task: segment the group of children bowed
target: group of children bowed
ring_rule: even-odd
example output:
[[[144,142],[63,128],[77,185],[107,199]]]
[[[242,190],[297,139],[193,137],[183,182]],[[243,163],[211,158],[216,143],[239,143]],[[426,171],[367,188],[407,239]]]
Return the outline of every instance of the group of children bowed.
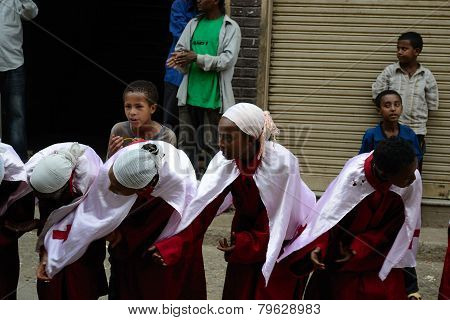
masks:
[[[381,83],[384,76],[391,85],[397,80],[385,70],[374,85],[380,89],[374,98],[377,108],[383,119],[380,125],[366,132],[359,155],[349,160],[317,202],[315,195],[301,179],[297,157],[273,139],[279,132],[269,114],[253,104],[240,103],[228,108],[221,117],[218,128],[220,150],[211,161],[199,182],[189,157],[176,147],[176,136],[170,129],[152,120],[158,98],[155,87],[150,82],[138,81],[128,86],[124,94],[124,109],[128,120],[113,126],[105,164],[91,147],[76,143],[55,144],[36,153],[24,164],[10,145],[0,143],[0,299],[15,299],[19,274],[18,237],[36,228],[38,236],[36,247],[40,260],[37,270],[37,291],[40,299],[96,299],[108,293],[109,299],[206,299],[206,284],[202,250],[203,237],[213,219],[233,205],[235,209],[229,238],[220,240],[217,248],[223,252],[227,267],[222,299],[405,299],[409,296],[408,278],[414,270],[420,230],[422,183],[419,171],[426,130],[420,138],[408,127],[398,123],[402,113],[402,95]],[[440,298],[450,297],[449,272],[450,257],[448,251],[440,291]],[[411,71],[399,52],[399,68],[413,77],[419,72],[428,72],[420,65]],[[419,55],[411,40],[399,39],[398,52],[412,50],[410,56]],[[112,274],[107,282],[104,266],[107,241]],[[34,218],[36,201],[39,209],[39,219]]]

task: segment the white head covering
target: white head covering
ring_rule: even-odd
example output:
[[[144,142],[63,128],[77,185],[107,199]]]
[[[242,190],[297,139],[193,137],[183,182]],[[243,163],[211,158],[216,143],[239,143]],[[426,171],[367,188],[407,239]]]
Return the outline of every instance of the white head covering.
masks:
[[[41,193],[52,193],[57,191],[63,187],[69,180],[78,162],[78,159],[84,152],[78,143],[74,143],[68,150],[62,149],[56,151],[40,160],[35,167],[30,177],[30,183],[35,190]]]
[[[268,111],[263,111],[255,105],[247,103],[239,103],[229,108],[222,116],[225,117],[233,122],[246,134],[260,140],[261,149],[258,154],[258,158],[259,160],[264,153],[265,145],[264,141],[268,140],[271,136],[275,136],[280,133]]]
[[[117,180],[122,186],[133,189],[141,189],[149,184],[158,172],[161,165],[162,156],[159,153],[159,149],[151,150],[146,150],[141,148],[122,153],[115,161],[113,165],[113,172]]]

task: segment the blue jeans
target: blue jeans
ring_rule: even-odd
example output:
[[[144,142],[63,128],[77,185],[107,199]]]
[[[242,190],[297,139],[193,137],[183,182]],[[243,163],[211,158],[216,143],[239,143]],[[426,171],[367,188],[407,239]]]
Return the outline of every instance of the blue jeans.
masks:
[[[0,89],[1,101],[2,123],[2,141],[11,145],[19,155],[23,161],[27,161],[27,142],[25,116],[25,69],[23,65],[21,67],[8,71],[0,72]]]

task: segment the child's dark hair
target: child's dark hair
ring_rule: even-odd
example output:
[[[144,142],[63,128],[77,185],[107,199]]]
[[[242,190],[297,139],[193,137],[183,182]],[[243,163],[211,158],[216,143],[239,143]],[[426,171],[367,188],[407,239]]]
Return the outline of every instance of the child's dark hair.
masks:
[[[137,80],[127,85],[126,90],[125,88],[123,95],[123,99],[129,93],[140,93],[145,95],[145,97],[150,104],[157,104],[159,97],[158,92],[156,87],[152,82],[143,80]]]
[[[374,100],[377,109],[380,109],[381,107],[381,101],[384,96],[389,95],[394,95],[398,96],[401,102],[402,102],[402,100],[401,96],[397,91],[388,89],[389,90],[385,90],[379,93],[375,99],[375,102]]]
[[[373,156],[374,162],[377,168],[387,175],[392,176],[396,174],[405,167],[411,164],[415,160],[416,156],[412,146],[409,142],[401,138],[397,137],[392,137],[387,139],[380,142],[375,149]]]
[[[418,49],[417,48],[421,50],[423,49],[423,40],[420,34],[416,32],[408,32],[401,34],[397,41],[406,40],[410,41],[411,44],[414,49]]]

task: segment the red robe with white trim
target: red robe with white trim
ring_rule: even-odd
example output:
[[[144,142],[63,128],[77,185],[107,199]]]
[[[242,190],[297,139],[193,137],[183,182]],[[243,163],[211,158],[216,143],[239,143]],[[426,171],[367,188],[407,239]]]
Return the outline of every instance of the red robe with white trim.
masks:
[[[223,293],[223,299],[295,299],[301,297],[303,286],[303,279],[299,279],[288,271],[289,264],[284,261],[276,264],[266,288],[265,280],[261,270],[266,258],[267,247],[269,239],[269,222],[266,209],[262,201],[257,187],[253,179],[253,175],[258,165],[253,164],[251,169],[247,169],[237,163],[241,173],[231,185],[226,188],[216,199],[212,201],[192,223],[188,228],[171,238],[161,241],[156,245],[166,262],[176,261],[176,257],[180,256],[180,252],[173,253],[174,243],[188,243],[191,236],[191,246],[194,252],[192,256],[196,267],[195,274],[200,274],[203,261],[201,250],[204,234],[214,218],[220,206],[223,202],[227,194],[231,191],[233,198],[233,203],[236,209],[231,228],[231,232],[235,233],[236,238],[234,250],[230,253],[225,254],[225,259],[228,263]],[[189,285],[195,286],[194,281],[190,281]],[[185,244],[185,248],[189,246]]]
[[[315,271],[309,282],[305,298],[318,299],[406,299],[406,294],[402,269],[394,268],[383,282],[378,274],[389,251],[404,221],[404,206],[401,197],[397,194],[389,190],[390,185],[382,182],[373,175],[371,168],[372,155],[365,160],[364,169],[367,180],[376,190],[365,198],[334,227],[311,244],[298,252],[295,256],[309,259],[309,252],[316,247],[320,247],[322,252],[327,269],[323,271]],[[357,252],[348,262],[336,263],[335,260],[341,258],[339,245],[340,241],[346,247]],[[295,270],[295,263],[292,268]]]
[[[12,221],[16,223],[26,222],[32,220],[34,216],[34,197],[31,193],[14,202],[0,218],[0,300],[6,299],[11,300],[15,300],[17,297],[17,288],[20,270],[20,264],[18,248],[18,240],[21,234],[7,229],[4,225],[5,221]],[[15,182],[8,182],[11,184],[15,184]]]
[[[116,299],[130,299],[134,300],[141,299],[149,300],[158,299],[189,299],[182,296],[183,289],[182,282],[188,271],[188,267],[181,262],[173,266],[165,267],[153,262],[151,255],[146,254],[146,249],[151,246],[163,230],[174,211],[173,207],[160,198],[150,198],[148,204],[146,198],[138,197],[133,208],[144,206],[126,218],[117,230],[122,234],[122,239],[115,248],[110,249],[111,259],[111,268],[113,275],[110,281],[111,296]]]
[[[103,263],[106,255],[105,244],[105,239],[100,239],[91,243],[86,251],[80,259],[65,267],[59,272],[48,282],[37,280],[37,289],[39,300],[95,300],[107,293],[107,281]],[[57,208],[52,208],[51,204],[44,200],[40,200],[39,205],[40,217],[41,221],[45,222],[51,212]],[[62,241],[66,239],[70,230],[70,225],[65,230],[61,230],[57,233],[53,232],[53,237]]]
[[[449,225],[448,232],[448,246],[444,264],[441,282],[439,290],[439,297],[437,297],[441,300],[450,300],[450,227]]]

